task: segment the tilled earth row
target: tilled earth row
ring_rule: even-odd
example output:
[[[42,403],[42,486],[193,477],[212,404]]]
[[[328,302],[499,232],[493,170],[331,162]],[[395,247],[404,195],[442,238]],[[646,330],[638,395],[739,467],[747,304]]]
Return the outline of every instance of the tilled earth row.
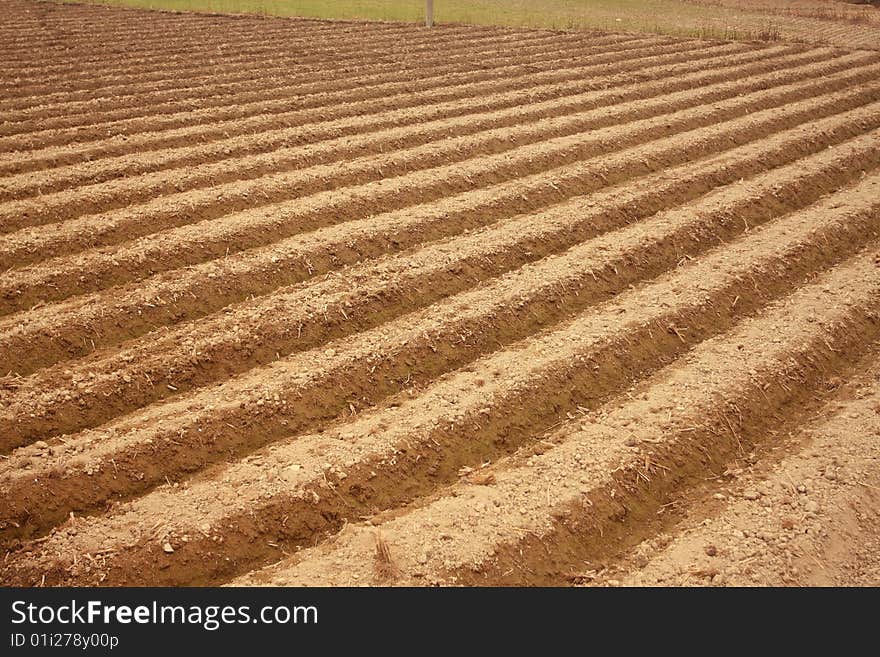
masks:
[[[872,401],[880,333],[880,53],[777,43],[726,43],[647,36],[174,15],[14,1],[0,48],[8,65],[0,74],[0,493],[0,582],[17,585],[778,583],[777,575],[702,562],[734,553],[725,518],[758,499],[730,473],[804,467],[798,460],[815,426],[828,426],[822,454],[840,452],[869,492],[880,475],[871,451],[847,449],[845,425],[873,430],[869,401],[836,412],[855,392]],[[815,531],[816,510],[784,517],[786,532]],[[822,497],[846,505],[843,466]],[[869,579],[872,571],[855,550],[852,567]]]

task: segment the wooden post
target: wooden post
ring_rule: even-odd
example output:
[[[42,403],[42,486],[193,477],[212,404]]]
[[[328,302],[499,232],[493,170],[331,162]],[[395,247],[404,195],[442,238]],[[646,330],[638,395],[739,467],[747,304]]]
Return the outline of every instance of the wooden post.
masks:
[[[433,13],[433,0],[426,0],[426,14],[425,21],[426,27],[432,27],[434,22]]]

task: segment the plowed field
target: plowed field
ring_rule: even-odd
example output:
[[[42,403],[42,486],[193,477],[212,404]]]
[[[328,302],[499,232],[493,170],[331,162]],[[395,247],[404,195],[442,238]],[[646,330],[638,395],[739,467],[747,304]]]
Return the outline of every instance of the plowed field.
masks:
[[[880,52],[783,43],[718,42],[649,36],[165,14],[11,0],[0,29],[0,502],[0,582],[15,585],[793,583],[877,583],[878,569],[853,552],[858,577],[816,572],[815,546],[842,536],[836,504],[876,509],[880,482],[880,429],[877,425],[880,328]],[[877,512],[845,524],[849,545],[877,544]],[[743,565],[772,553],[776,570],[750,571]]]

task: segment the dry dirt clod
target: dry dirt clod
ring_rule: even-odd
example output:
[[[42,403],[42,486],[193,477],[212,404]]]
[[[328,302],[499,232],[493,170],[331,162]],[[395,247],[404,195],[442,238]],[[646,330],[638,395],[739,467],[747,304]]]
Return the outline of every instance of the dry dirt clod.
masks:
[[[478,471],[469,475],[466,480],[475,485],[480,485],[487,486],[496,483],[495,473]]]

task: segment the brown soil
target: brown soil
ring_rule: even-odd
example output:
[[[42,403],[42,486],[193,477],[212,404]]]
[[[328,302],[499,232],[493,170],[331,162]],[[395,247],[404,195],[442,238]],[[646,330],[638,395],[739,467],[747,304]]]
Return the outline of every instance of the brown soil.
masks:
[[[603,34],[174,15],[12,1],[0,44],[6,66],[0,74],[0,525],[1,583],[21,585],[382,584],[809,584],[877,585],[880,471],[876,446],[880,331],[880,52],[788,43],[733,43]]]
[[[765,39],[778,39],[831,44],[845,47],[880,48],[880,0],[683,0],[689,4],[695,4],[710,8],[702,21],[702,27],[722,31],[727,33],[756,34]]]

